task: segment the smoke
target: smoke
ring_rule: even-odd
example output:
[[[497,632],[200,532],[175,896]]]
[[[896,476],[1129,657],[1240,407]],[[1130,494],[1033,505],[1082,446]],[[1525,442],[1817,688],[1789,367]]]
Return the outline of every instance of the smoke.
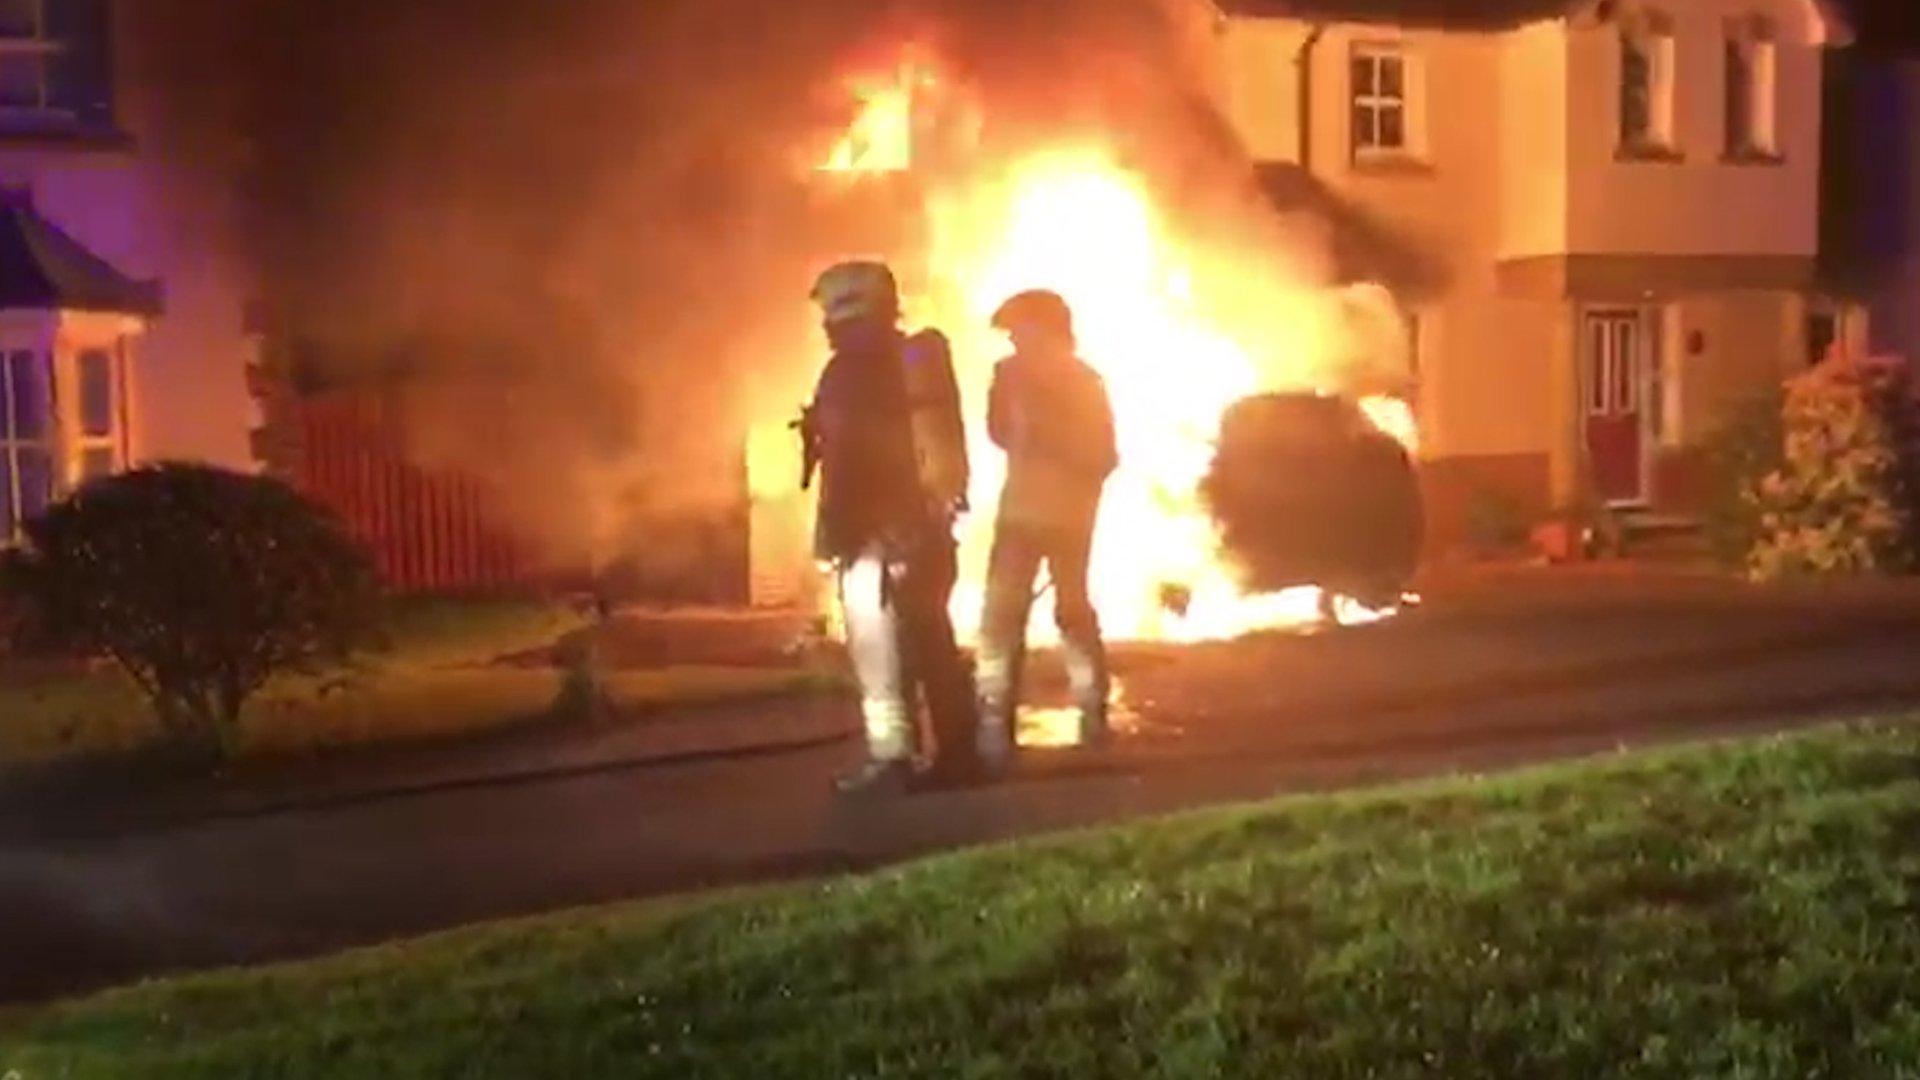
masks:
[[[811,273],[833,256],[885,246],[905,229],[881,207],[823,200],[807,169],[853,116],[841,78],[911,40],[929,43],[978,93],[985,121],[976,153],[1081,131],[1100,131],[1179,202],[1195,229],[1213,228],[1262,258],[1290,247],[1290,274],[1323,274],[1300,256],[1299,234],[1262,211],[1245,157],[1206,106],[1184,26],[1155,0],[570,0],[563,4],[475,3],[471,0],[142,0],[134,5],[135,36],[153,41],[137,70],[156,85],[176,143],[226,174],[245,199],[244,236],[281,344],[313,381],[391,380],[402,386],[421,462],[459,466],[493,481],[515,526],[564,562],[626,545],[662,554],[675,522],[725,520],[739,501],[744,427],[799,404],[819,363],[805,297]],[[695,529],[686,546],[708,551],[711,538]]]

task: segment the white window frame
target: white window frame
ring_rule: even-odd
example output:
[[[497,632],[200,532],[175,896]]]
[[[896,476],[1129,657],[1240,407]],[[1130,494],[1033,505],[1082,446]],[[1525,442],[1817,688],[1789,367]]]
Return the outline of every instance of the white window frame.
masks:
[[[1662,21],[1650,20],[1649,25],[1623,28],[1619,38],[1618,90],[1616,100],[1619,111],[1617,134],[1621,152],[1625,156],[1663,156],[1675,154],[1677,146],[1675,123],[1675,96],[1677,77],[1677,48],[1671,27]],[[1630,131],[1625,105],[1628,91],[1628,60],[1630,52],[1637,52],[1646,59],[1646,131]]]
[[[1728,122],[1723,148],[1730,159],[1776,160],[1779,152],[1778,117],[1778,48],[1770,25],[1762,17],[1736,21],[1729,27],[1722,58],[1726,68],[1722,82],[1723,93],[1728,96],[1722,111]],[[1743,90],[1747,96],[1745,111],[1747,130],[1743,132],[1732,129],[1733,104],[1732,95]],[[1736,56],[1744,62],[1747,75],[1744,87],[1735,87],[1732,66]]]
[[[116,342],[76,349],[73,354],[74,400],[72,447],[69,469],[74,488],[96,478],[87,475],[86,464],[88,454],[103,451],[111,456],[111,465],[108,475],[122,471],[127,467],[127,438],[124,342]],[[85,359],[90,353],[106,357],[108,426],[106,433],[96,435],[86,431]]]
[[[1350,49],[1347,66],[1348,80],[1347,112],[1351,158],[1358,163],[1389,161],[1418,161],[1424,158],[1426,149],[1425,130],[1424,69],[1419,52],[1402,41],[1356,41]],[[1396,110],[1400,117],[1400,141],[1396,146],[1379,143],[1380,117]],[[1363,109],[1372,114],[1375,136],[1372,142],[1363,142],[1358,116]],[[1385,72],[1390,65],[1399,67],[1400,84],[1398,95],[1385,93]],[[1362,62],[1371,66],[1373,89],[1365,92],[1354,71]]]

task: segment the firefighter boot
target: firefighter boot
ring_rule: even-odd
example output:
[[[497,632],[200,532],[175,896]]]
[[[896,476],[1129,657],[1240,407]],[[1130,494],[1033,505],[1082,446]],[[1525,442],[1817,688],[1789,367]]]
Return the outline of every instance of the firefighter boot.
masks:
[[[839,794],[848,798],[864,799],[869,798],[878,799],[897,798],[911,792],[915,777],[913,766],[905,760],[873,760],[836,778],[835,787]]]
[[[1062,643],[1062,657],[1068,678],[1072,699],[1080,714],[1079,744],[1090,747],[1106,745],[1111,739],[1108,715],[1110,682],[1104,645],[1096,635],[1075,635]]]
[[[1016,750],[1015,719],[1018,697],[1019,667],[1018,652],[1000,647],[990,638],[982,642],[975,678],[978,702],[974,747],[978,768],[983,776],[990,779],[1002,777],[1011,767]]]

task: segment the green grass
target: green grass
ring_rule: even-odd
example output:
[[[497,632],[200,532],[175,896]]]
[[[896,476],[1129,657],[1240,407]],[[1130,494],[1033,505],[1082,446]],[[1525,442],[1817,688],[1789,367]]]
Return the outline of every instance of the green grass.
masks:
[[[1340,796],[1304,798],[933,859],[881,874],[699,902],[615,907],[468,930],[312,963],[159,982],[15,1017],[0,1028],[0,1066],[24,1078],[177,1076],[582,1077],[1062,1076],[1413,1077],[1920,1077],[1920,730],[1908,725],[1864,725],[1784,738]]]
[[[290,678],[277,681],[248,704],[243,720],[242,755],[255,757],[303,753],[338,746],[417,741],[481,732],[547,718],[560,698],[562,675],[553,669],[490,664],[494,660],[537,650],[584,626],[581,616],[560,606],[521,601],[424,600],[397,605],[391,622],[391,647],[351,671],[323,678]],[[91,673],[0,678],[0,765],[43,762],[76,755],[126,753],[153,744],[159,733],[148,706],[128,680],[105,666]],[[604,679],[604,690],[617,710],[697,704],[820,687],[829,681],[821,671],[682,666],[655,671],[611,672]]]

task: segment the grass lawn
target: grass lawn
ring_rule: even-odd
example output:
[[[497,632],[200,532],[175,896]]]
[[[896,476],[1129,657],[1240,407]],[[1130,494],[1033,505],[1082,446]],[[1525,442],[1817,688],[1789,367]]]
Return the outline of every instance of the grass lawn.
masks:
[[[1145,1076],[1332,1077],[1915,1077],[1920,1064],[1920,727],[1859,725],[1791,737],[1330,797],[1307,797],[927,860],[876,875],[690,902],[605,908],[468,930],[312,963],[154,983],[0,1021],[0,1068],[22,1077],[252,1076],[507,1077]]]
[[[327,679],[283,679],[249,702],[244,719],[243,754],[264,756],[375,742],[419,740],[476,732],[537,719],[550,712],[560,695],[561,675],[550,668],[490,664],[493,660],[541,649],[584,625],[580,615],[560,606],[518,601],[411,601],[396,607],[391,648],[353,672]],[[145,701],[117,670],[103,668],[88,674],[63,673],[0,679],[0,764],[39,762],[77,754],[127,752],[150,744],[158,733]],[[818,671],[686,666],[655,671],[611,672],[604,679],[604,690],[618,709],[670,704],[694,704],[821,685],[826,677]]]

